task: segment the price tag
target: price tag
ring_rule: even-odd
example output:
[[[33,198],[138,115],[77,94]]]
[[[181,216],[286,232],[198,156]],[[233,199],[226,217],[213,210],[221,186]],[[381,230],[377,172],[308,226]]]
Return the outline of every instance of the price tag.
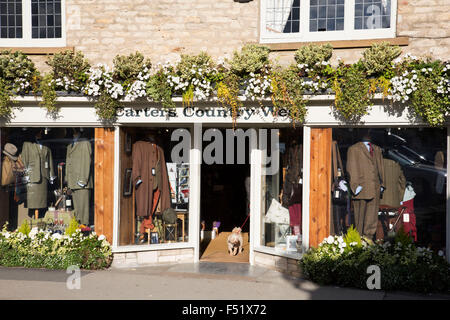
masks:
[[[48,167],[48,162],[46,160],[45,165],[45,169],[48,169],[49,165]]]
[[[155,168],[152,168],[151,172],[154,177],[156,175],[156,171]]]
[[[408,213],[404,213],[403,216],[403,221],[406,222],[410,222],[410,218]]]

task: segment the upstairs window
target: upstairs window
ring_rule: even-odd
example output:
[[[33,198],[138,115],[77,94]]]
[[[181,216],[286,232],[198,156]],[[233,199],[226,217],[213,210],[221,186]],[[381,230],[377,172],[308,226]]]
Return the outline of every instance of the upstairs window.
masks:
[[[261,24],[260,43],[326,41],[341,40],[352,40],[390,38],[395,37],[395,25],[397,1],[393,0],[266,0],[261,2]]]
[[[60,46],[65,46],[65,27],[64,23],[65,13],[65,0],[0,0],[0,46],[5,47],[30,47],[37,46],[41,47]]]

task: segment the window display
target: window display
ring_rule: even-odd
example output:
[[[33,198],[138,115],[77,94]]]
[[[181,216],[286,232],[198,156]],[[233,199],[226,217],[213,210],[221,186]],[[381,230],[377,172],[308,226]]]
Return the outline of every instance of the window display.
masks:
[[[440,250],[445,248],[446,185],[446,130],[429,128],[382,128],[372,128],[368,129],[333,129],[333,148],[332,153],[333,179],[332,183],[333,201],[331,218],[332,222],[332,234],[343,234],[350,225],[354,225],[360,234],[373,241],[385,241],[403,229],[418,245]],[[335,192],[344,195],[337,198]],[[335,174],[338,169],[341,174]]]
[[[262,204],[263,216],[263,246],[274,247],[276,251],[283,253],[297,253],[300,246],[301,238],[302,212],[303,166],[303,128],[285,128],[279,130],[279,154],[269,154],[274,164],[273,157],[279,156],[279,170],[274,174],[263,174],[263,200]],[[297,242],[297,246],[293,246],[294,238]],[[263,157],[267,151],[263,149]],[[270,141],[268,145],[271,143],[276,143],[276,141]]]
[[[62,234],[74,216],[84,231],[93,231],[94,215],[92,194],[94,186],[94,154],[93,150],[94,130],[87,128],[3,128],[2,133],[2,182],[1,191],[5,200],[0,204],[3,215],[3,223],[8,221],[10,229],[14,229],[21,225],[25,219],[32,226],[38,226],[43,229],[59,230]]]
[[[125,147],[131,144],[131,153],[122,148],[121,160],[122,166],[126,167],[127,172],[131,171],[131,176],[123,177],[122,185],[127,192],[123,193],[121,200],[121,221],[126,222],[121,225],[120,245],[165,243],[187,241],[186,225],[189,191],[189,164],[171,162],[171,130],[167,129],[133,128],[122,128],[121,133]]]

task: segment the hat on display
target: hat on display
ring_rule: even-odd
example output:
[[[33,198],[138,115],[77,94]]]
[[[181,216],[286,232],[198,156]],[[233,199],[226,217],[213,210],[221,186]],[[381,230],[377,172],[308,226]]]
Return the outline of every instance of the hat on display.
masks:
[[[16,155],[17,151],[18,151],[16,146],[10,143],[6,143],[8,144],[5,144],[3,152],[4,154],[14,161],[15,161],[19,158]]]

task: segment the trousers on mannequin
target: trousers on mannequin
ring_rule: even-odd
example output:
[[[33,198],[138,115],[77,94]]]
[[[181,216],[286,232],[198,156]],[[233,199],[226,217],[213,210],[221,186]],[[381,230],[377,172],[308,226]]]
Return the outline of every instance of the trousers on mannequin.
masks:
[[[360,200],[353,200],[355,226],[360,235],[366,236],[371,241],[376,233],[378,221],[378,211],[380,200],[378,196],[373,199],[369,200],[362,199]]]

